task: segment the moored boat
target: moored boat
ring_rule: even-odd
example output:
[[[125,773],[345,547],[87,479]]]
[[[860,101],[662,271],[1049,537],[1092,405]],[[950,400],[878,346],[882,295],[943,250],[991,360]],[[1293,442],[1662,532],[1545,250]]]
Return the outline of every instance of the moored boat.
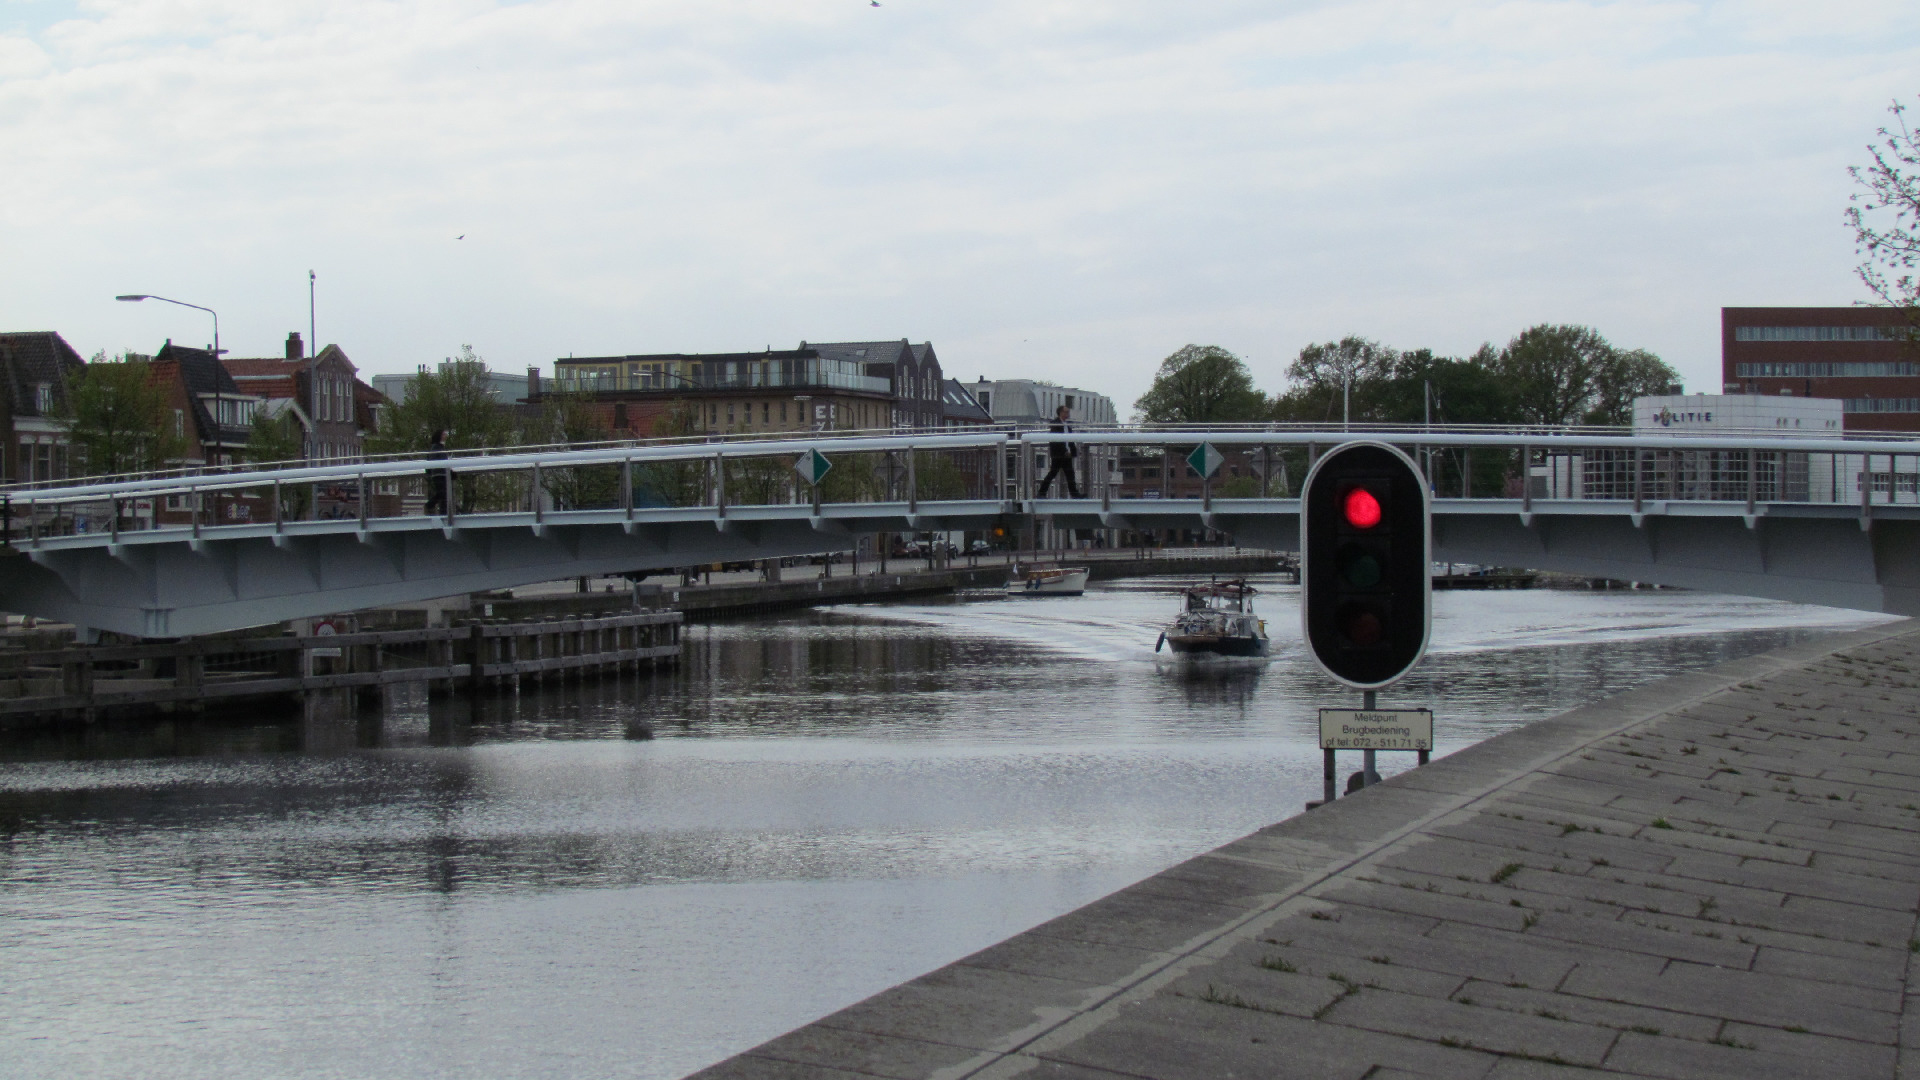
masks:
[[[1209,654],[1237,657],[1263,657],[1269,654],[1270,644],[1264,621],[1254,613],[1251,599],[1255,589],[1242,580],[1192,586],[1183,592],[1183,607],[1176,619],[1163,631],[1154,649],[1157,653],[1164,645],[1177,654]]]
[[[1016,567],[1006,589],[1008,596],[1038,597],[1043,596],[1079,596],[1083,594],[1089,573],[1086,567]]]

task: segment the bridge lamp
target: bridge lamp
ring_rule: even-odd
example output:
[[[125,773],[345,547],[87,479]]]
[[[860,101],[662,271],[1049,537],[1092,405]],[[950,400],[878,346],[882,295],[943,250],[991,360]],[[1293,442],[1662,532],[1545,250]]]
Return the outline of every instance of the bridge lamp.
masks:
[[[1416,465],[1400,451],[1382,443],[1358,442],[1342,445],[1321,458],[1307,478],[1302,494],[1302,632],[1317,663],[1333,678],[1355,688],[1373,690],[1400,679],[1425,653],[1431,626],[1429,494]]]

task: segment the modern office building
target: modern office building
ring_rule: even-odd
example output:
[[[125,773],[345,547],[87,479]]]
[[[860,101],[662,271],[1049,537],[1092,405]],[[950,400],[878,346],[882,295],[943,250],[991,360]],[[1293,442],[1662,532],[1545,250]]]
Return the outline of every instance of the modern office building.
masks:
[[[1831,307],[1823,308],[1722,308],[1723,388],[1726,394],[1839,399],[1845,430],[1920,431],[1920,342],[1905,311],[1884,307]]]

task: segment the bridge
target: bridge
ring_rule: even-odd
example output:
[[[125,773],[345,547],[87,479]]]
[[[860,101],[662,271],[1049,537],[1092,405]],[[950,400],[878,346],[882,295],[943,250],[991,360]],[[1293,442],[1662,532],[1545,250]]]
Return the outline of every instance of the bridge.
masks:
[[[1920,614],[1920,441],[1910,439],[1409,428],[1266,427],[1081,429],[1067,436],[1018,430],[814,435],[508,451],[436,460],[398,459],[1,488],[0,609],[145,637],[182,636],[561,578],[850,550],[861,533],[990,529],[1049,520],[1055,529],[1214,529],[1243,546],[1297,550],[1299,505],[1284,483],[1318,453],[1355,437],[1398,444],[1430,471],[1435,558],[1447,561],[1516,566],[1902,614]],[[1204,482],[1197,498],[1125,498],[1112,467],[1092,469],[1087,499],[1035,497],[1046,444],[1066,439],[1100,452],[1083,459],[1110,463],[1114,450],[1164,448],[1177,458],[1202,443],[1243,454],[1257,480]],[[842,480],[810,485],[793,473],[796,461],[815,450],[833,462]],[[452,496],[443,512],[419,512],[427,469]]]

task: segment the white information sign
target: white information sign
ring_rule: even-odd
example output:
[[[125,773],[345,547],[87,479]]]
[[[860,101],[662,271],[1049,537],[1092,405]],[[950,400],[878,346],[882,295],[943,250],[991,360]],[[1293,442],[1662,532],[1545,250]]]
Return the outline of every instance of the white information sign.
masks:
[[[1374,710],[1321,708],[1319,712],[1321,749],[1392,750],[1431,750],[1433,742],[1433,715],[1430,709],[1396,710]]]

